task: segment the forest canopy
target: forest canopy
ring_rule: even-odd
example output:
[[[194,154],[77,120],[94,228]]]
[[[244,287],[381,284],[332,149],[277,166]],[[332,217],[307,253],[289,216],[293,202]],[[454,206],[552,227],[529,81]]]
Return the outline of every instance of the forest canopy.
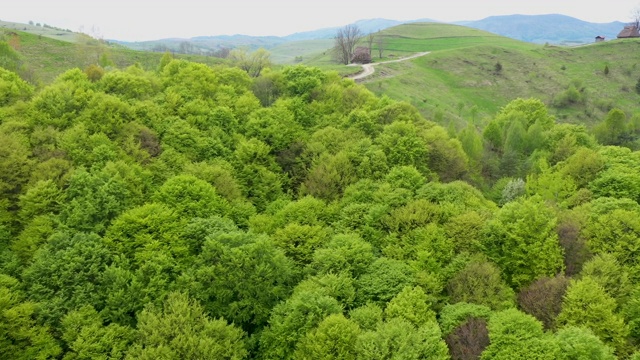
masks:
[[[640,358],[640,296],[640,164],[638,115],[614,109],[594,128],[557,122],[540,99],[515,99],[484,123],[451,130],[424,117],[410,104],[376,96],[359,84],[330,72],[300,65],[262,71],[259,76],[228,65],[211,66],[167,57],[154,69],[73,69],[59,75],[52,84],[36,88],[12,72],[0,67],[0,358],[7,359],[521,359],[588,359]]]

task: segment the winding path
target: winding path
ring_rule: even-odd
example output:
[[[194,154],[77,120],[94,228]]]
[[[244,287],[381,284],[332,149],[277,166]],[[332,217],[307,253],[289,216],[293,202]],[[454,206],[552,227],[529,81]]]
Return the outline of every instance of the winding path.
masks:
[[[348,76],[350,78],[356,81],[361,80],[371,75],[375,72],[374,66],[382,64],[400,62],[412,59],[426,55],[431,52],[421,52],[416,54],[406,57],[398,59],[385,61],[377,63],[361,64],[350,64],[347,66],[362,66],[363,71],[354,75]]]

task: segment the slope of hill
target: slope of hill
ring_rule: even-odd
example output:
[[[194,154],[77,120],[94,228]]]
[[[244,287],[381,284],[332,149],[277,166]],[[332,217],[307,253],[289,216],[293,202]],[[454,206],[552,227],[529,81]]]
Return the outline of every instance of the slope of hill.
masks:
[[[423,51],[432,51],[428,56],[401,63],[379,65],[374,75],[364,81],[365,85],[376,94],[410,102],[418,108],[424,116],[437,122],[462,124],[470,119],[477,120],[495,113],[498,109],[517,97],[537,97],[544,101],[561,121],[590,124],[600,121],[613,106],[621,108],[629,115],[637,111],[638,94],[633,90],[640,73],[637,63],[637,40],[618,40],[578,47],[543,46],[519,41],[462,26],[442,24],[406,24],[383,31],[387,46],[383,60],[392,55],[402,55]]]
[[[618,34],[625,24],[621,22],[601,23],[591,23],[567,16],[558,14],[550,14],[546,15],[517,15],[495,16],[476,21],[456,22],[458,24],[483,30],[522,41],[537,43],[568,44],[591,43],[596,36],[603,36],[607,39],[615,39]]]
[[[15,37],[17,50],[20,56],[19,63],[21,76],[33,83],[49,83],[64,71],[77,67],[83,69],[102,60],[112,64],[119,68],[123,68],[137,63],[147,69],[155,68],[164,54],[132,50],[116,44],[95,41],[91,41],[74,43],[69,41],[63,41],[18,30],[0,29],[0,41],[5,36]],[[204,63],[213,64],[225,61],[217,58],[193,55],[177,55],[178,57]],[[85,40],[91,39],[85,36]]]
[[[79,34],[67,29],[63,29],[47,25],[48,24],[26,24],[4,21],[0,21],[0,29],[7,30],[21,31],[32,34],[68,42],[76,42]]]

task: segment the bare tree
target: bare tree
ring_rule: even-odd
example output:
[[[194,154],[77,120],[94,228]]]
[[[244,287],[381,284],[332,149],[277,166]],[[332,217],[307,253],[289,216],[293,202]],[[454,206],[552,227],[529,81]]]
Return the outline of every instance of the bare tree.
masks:
[[[382,58],[384,50],[385,50],[386,46],[386,40],[382,35],[380,31],[379,30],[376,36],[375,35],[375,40],[376,46],[378,50],[379,58]]]
[[[368,47],[370,55],[371,54],[372,54],[374,39],[375,41],[375,34],[372,32],[371,32],[366,36],[366,40]]]
[[[635,26],[636,28],[640,28],[640,7],[635,7],[631,12],[631,16],[632,22],[629,24]]]
[[[363,35],[360,29],[355,25],[348,25],[338,30],[334,38],[334,48],[333,50],[337,60],[346,65],[350,63],[356,45]]]

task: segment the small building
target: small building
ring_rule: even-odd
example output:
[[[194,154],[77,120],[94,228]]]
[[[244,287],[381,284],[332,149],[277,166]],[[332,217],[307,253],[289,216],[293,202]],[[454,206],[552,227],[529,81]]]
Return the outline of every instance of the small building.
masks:
[[[617,38],[636,38],[640,37],[640,33],[637,26],[633,25],[626,25],[628,26],[624,26],[623,30],[617,35]]]
[[[367,47],[357,47],[354,52],[350,63],[366,64],[371,63],[371,53],[369,48]]]
[[[595,37],[595,41],[596,43],[598,42],[602,42],[606,39],[605,38],[604,36],[599,36],[601,35]]]

